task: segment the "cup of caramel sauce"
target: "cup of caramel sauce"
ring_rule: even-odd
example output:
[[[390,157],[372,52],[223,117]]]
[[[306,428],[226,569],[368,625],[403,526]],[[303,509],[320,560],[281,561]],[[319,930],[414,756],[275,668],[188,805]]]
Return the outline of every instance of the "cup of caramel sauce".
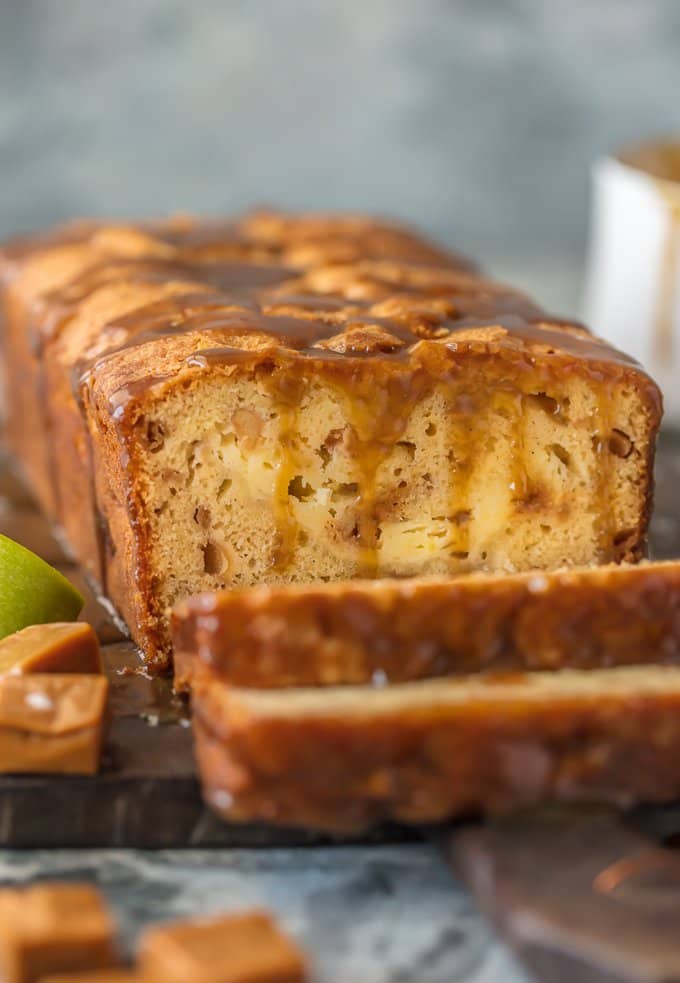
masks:
[[[680,427],[680,139],[655,140],[627,147],[597,162],[593,170],[590,245],[585,306],[586,319],[594,331],[638,359],[660,385],[664,393],[666,422]]]

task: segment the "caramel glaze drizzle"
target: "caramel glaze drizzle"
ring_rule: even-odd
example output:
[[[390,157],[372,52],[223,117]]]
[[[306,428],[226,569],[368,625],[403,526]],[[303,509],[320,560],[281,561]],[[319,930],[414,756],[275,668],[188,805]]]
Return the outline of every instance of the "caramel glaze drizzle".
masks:
[[[133,226],[112,226],[92,220],[80,220],[42,234],[18,238],[0,250],[0,274],[6,283],[20,272],[22,261],[44,251],[68,245],[92,243],[93,264],[63,288],[35,298],[27,313],[26,331],[35,363],[37,409],[40,415],[40,432],[44,435],[43,452],[53,494],[56,514],[61,515],[56,472],[43,352],[46,346],[77,311],[78,305],[103,285],[121,281],[163,283],[179,279],[192,280],[224,290],[234,287],[273,284],[289,278],[292,273],[281,261],[280,247],[249,239],[239,221],[199,222],[182,216],[163,223],[137,223]],[[153,237],[146,245],[155,249],[150,256],[106,255],[107,249],[95,246],[96,236],[112,232]]]
[[[58,336],[81,302],[106,283],[119,281],[197,281],[196,290],[147,306],[105,325],[91,355],[82,359],[74,369],[74,392],[83,413],[83,395],[103,372],[130,349],[175,335],[196,334],[198,346],[166,375],[148,377],[141,352],[123,387],[111,396],[109,408],[124,448],[127,407],[150,390],[187,371],[200,373],[210,367],[240,363],[253,368],[268,387],[280,411],[281,458],[275,504],[279,539],[273,560],[274,571],[284,571],[292,560],[297,533],[289,499],[289,481],[296,473],[293,443],[296,415],[311,371],[320,369],[344,402],[350,426],[350,447],[361,473],[356,534],[361,574],[372,575],[378,570],[378,480],[379,468],[405,430],[413,408],[427,391],[457,371],[456,354],[474,349],[482,355],[500,347],[518,364],[533,369],[536,353],[549,357],[573,356],[574,364],[600,381],[617,376],[626,368],[641,372],[635,362],[591,336],[584,328],[549,317],[526,297],[459,269],[470,269],[457,259],[437,270],[416,250],[416,262],[384,264],[348,266],[351,289],[324,293],[280,263],[286,242],[250,240],[232,223],[181,226],[164,239],[182,245],[171,257],[101,259],[67,286],[44,299],[34,319],[34,348],[39,359],[50,339]],[[110,548],[103,517],[98,518],[101,579],[106,590],[106,558]],[[470,476],[470,461],[456,462],[458,501]],[[526,492],[526,475],[518,470],[513,478],[518,496]],[[260,344],[256,351],[242,348],[240,339],[251,334]],[[461,520],[459,549],[466,551],[466,522]],[[473,333],[481,329],[495,331],[493,341]],[[658,391],[649,380],[650,401],[658,400]],[[514,390],[518,427],[523,415]],[[92,476],[94,482],[91,436],[87,427]],[[91,224],[82,235],[92,235]]]
[[[47,393],[45,348],[53,338],[57,337],[77,312],[80,304],[106,285],[123,281],[134,284],[155,283],[161,284],[173,281],[195,281],[215,290],[225,292],[236,286],[249,288],[277,284],[291,276],[293,272],[284,267],[240,262],[213,261],[200,264],[194,259],[184,262],[177,259],[153,258],[136,260],[116,259],[94,265],[64,287],[48,294],[36,304],[29,321],[30,343],[37,365],[37,391],[41,417],[42,432],[46,435],[45,445],[46,463],[51,480],[57,514],[62,513],[58,494],[57,467],[55,443],[51,436],[52,424]],[[108,542],[106,524],[99,508],[95,506],[97,535],[101,543],[99,567],[103,590],[105,590],[105,564],[101,558],[105,553],[104,544]],[[88,455],[92,466],[92,451],[89,447]],[[95,504],[97,500],[93,494],[92,500]],[[91,467],[92,481],[95,475]]]
[[[361,476],[356,506],[359,518],[355,534],[359,552],[358,573],[373,577],[378,570],[377,476],[381,465],[404,432],[414,406],[437,382],[437,376],[414,355],[413,346],[431,333],[440,339],[432,353],[441,360],[440,379],[451,373],[451,359],[461,347],[488,350],[487,341],[475,342],[464,336],[473,329],[489,328],[489,318],[431,319],[427,330],[420,324],[421,339],[401,320],[351,312],[337,325],[338,299],[313,297],[278,298],[272,311],[262,294],[247,297],[198,294],[164,300],[107,326],[104,332],[127,337],[123,343],[78,368],[77,387],[89,386],[111,359],[126,351],[170,335],[213,334],[216,344],[195,350],[177,370],[203,370],[220,365],[248,364],[267,387],[280,413],[280,461],[274,503],[278,539],[272,560],[272,571],[281,574],[293,563],[298,531],[290,505],[289,482],[297,472],[293,435],[297,432],[296,415],[310,375],[322,370],[325,381],[334,387],[345,405],[350,425],[350,449]],[[508,333],[503,342],[520,365],[533,369],[535,345],[548,355],[563,355],[565,350],[579,356],[580,366],[600,382],[608,377],[615,366],[634,366],[632,360],[607,348],[581,328],[523,320],[516,314],[494,318],[493,326]],[[514,421],[516,445],[512,469],[512,497],[520,500],[528,494],[528,479],[522,462],[523,396],[509,381],[504,387]],[[171,380],[175,373],[161,377],[136,376],[111,396],[109,405],[124,442],[124,420],[127,406],[153,388]],[[471,477],[470,461],[459,462],[455,499],[459,510]],[[258,351],[236,347],[236,340],[250,334],[265,342]],[[276,314],[278,308],[311,308],[315,318]],[[366,329],[379,341],[380,351],[361,349]],[[458,551],[467,553],[468,523],[460,523]],[[477,416],[468,412],[471,434],[466,443],[472,454]],[[600,430],[607,435],[607,400],[602,401]],[[604,495],[607,478],[603,467],[598,478]],[[600,531],[604,550],[608,528]],[[441,328],[447,330],[442,343]]]

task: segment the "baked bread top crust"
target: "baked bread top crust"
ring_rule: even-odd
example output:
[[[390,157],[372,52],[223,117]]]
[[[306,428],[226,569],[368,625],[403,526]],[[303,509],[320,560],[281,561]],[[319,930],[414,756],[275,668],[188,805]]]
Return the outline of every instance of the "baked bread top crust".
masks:
[[[256,212],[224,223],[183,218],[139,225],[80,223],[46,237],[11,244],[0,259],[8,314],[9,440],[49,513],[66,528],[75,550],[120,609],[149,658],[168,664],[167,609],[196,590],[278,580],[320,580],[522,569],[640,558],[650,509],[654,438],[661,414],[660,392],[638,365],[576,324],[551,317],[524,294],[486,278],[468,261],[430,245],[402,228],[364,218]]]

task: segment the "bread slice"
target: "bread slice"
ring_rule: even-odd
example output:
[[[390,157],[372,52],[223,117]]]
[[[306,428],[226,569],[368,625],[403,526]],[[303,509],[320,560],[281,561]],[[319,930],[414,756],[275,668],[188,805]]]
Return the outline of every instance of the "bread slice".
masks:
[[[474,574],[453,578],[360,581],[307,585],[277,585],[201,594],[178,604],[173,613],[175,684],[180,689],[188,688],[194,675],[203,674],[242,687],[263,688],[397,682],[491,670],[555,670],[563,668],[598,668],[639,663],[680,663],[680,561],[670,561],[503,575]]]
[[[193,698],[197,757],[207,802],[223,817],[235,821],[257,821],[343,833],[360,831],[386,819],[421,824],[481,813],[496,813],[544,802],[604,802],[627,806],[637,801],[664,802],[680,796],[680,668],[644,666],[599,670],[493,674],[382,687],[344,687],[274,691],[235,689],[218,681],[196,686]]]
[[[9,252],[5,262],[11,448],[20,458],[43,504],[66,528],[74,550],[123,614],[151,669],[169,666],[168,608],[196,591],[280,582],[455,574],[474,570],[509,571],[636,559],[643,553],[651,498],[654,441],[660,418],[660,392],[638,366],[580,327],[551,319],[531,301],[401,230],[362,219],[257,215],[209,228],[184,220],[161,227],[80,227],[67,239]]]

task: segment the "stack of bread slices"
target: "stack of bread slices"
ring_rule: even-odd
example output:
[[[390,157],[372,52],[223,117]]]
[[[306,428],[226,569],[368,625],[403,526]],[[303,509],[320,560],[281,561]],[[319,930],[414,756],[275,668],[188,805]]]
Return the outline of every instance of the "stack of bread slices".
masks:
[[[124,618],[150,672],[167,672],[175,661],[177,685],[191,690],[200,769],[209,802],[226,817],[342,831],[359,830],[384,819],[423,822],[548,800],[662,801],[680,793],[680,566],[644,562],[661,403],[658,389],[638,365],[578,325],[549,315],[518,291],[488,279],[473,264],[389,223],[362,217],[256,212],[214,223],[181,216],[159,223],[81,223],[9,244],[1,254],[7,441],[47,514],[63,529],[75,555]]]

